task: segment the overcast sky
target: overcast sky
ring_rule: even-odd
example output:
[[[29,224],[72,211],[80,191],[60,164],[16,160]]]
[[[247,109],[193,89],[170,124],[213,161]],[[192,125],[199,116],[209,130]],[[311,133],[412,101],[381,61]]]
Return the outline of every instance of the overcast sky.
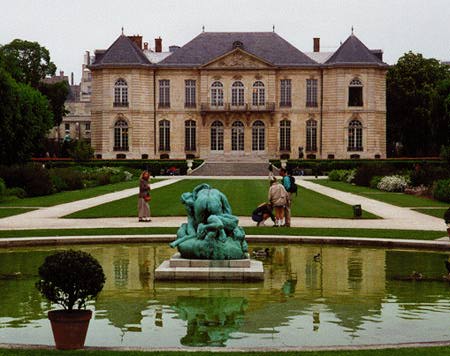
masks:
[[[84,51],[108,48],[119,35],[123,25],[126,35],[139,34],[153,47],[155,37],[162,36],[164,51],[170,44],[183,45],[201,32],[203,24],[206,31],[272,31],[273,24],[277,33],[302,51],[312,51],[312,37],[320,37],[322,49],[326,51],[334,50],[350,35],[352,25],[355,33],[370,49],[380,48],[384,50],[384,60],[393,65],[401,55],[410,50],[421,53],[425,56],[450,61],[450,0],[277,0],[126,0],[0,0],[0,44],[5,44],[17,38],[38,42],[49,49],[52,59],[60,70],[75,73],[75,80],[79,82]]]

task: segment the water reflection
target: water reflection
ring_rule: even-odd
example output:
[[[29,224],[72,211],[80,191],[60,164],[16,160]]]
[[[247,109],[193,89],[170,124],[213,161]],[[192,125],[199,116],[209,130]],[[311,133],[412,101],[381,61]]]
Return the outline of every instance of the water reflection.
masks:
[[[449,283],[434,281],[411,282],[395,280],[394,276],[408,276],[413,271],[418,271],[429,277],[438,279],[446,273],[443,254],[392,250],[306,246],[254,245],[255,250],[269,248],[269,257],[264,259],[265,280],[258,283],[238,283],[154,282],[154,270],[164,260],[170,257],[174,251],[165,245],[121,245],[77,247],[91,253],[100,261],[107,277],[105,287],[97,301],[88,307],[97,310],[91,328],[98,331],[88,334],[88,344],[110,346],[220,346],[329,345],[382,342],[402,342],[449,339],[450,335],[445,322],[450,315]],[[0,251],[0,290],[2,294],[0,313],[1,342],[45,343],[45,339],[37,338],[39,328],[50,335],[45,314],[52,307],[42,299],[34,288],[38,267],[54,249],[21,250]],[[430,330],[425,336],[420,330]],[[402,333],[391,332],[402,329]]]

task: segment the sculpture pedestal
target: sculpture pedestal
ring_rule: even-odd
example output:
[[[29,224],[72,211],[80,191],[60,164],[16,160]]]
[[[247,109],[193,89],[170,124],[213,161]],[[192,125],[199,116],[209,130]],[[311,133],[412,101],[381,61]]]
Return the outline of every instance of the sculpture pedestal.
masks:
[[[181,258],[180,254],[176,253],[171,259],[163,262],[155,271],[155,280],[225,280],[258,281],[264,279],[264,273],[262,261],[251,260],[250,258],[238,260],[209,260],[187,259]]]

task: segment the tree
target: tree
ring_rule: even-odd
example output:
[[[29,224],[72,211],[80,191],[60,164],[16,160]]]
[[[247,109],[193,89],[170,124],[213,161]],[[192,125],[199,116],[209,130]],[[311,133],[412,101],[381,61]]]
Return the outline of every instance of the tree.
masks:
[[[32,42],[20,39],[16,39],[9,43],[0,47],[0,61],[2,65],[11,75],[17,82],[28,84],[35,88],[37,88],[41,80],[47,76],[51,76],[55,74],[56,66],[50,59],[50,55],[48,50],[37,42]]]
[[[398,63],[390,68],[387,75],[387,137],[391,153],[396,142],[401,143],[405,154],[411,156],[438,155],[441,146],[448,137],[448,130],[442,130],[447,125],[445,115],[439,114],[437,110],[440,106],[440,101],[438,88],[443,81],[450,79],[450,74],[447,66],[443,65],[435,59],[428,59],[419,54],[408,52],[398,60]]]
[[[41,82],[38,87],[39,91],[47,97],[49,101],[53,115],[54,126],[58,126],[62,123],[63,118],[68,112],[65,108],[64,104],[66,100],[69,93],[69,87],[68,82],[64,81],[60,81],[60,82],[49,84]]]
[[[53,118],[47,99],[40,92],[25,84],[16,82],[7,71],[0,68],[0,121],[1,125],[0,136],[0,164],[10,164],[24,162],[30,159],[32,155],[36,150],[41,141],[46,135],[53,124]]]

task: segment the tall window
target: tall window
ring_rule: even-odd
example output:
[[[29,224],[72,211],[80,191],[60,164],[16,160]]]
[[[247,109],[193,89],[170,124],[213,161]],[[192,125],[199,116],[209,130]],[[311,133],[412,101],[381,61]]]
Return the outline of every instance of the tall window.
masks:
[[[196,122],[193,120],[189,120],[185,121],[185,150],[188,151],[195,151],[196,149]]]
[[[353,120],[349,123],[348,132],[348,151],[363,151],[362,138],[363,130],[362,123],[358,120]]]
[[[231,140],[232,146],[232,151],[243,151],[244,149],[244,124],[240,121],[235,121],[232,125],[232,131],[231,129],[232,135],[232,142]]]
[[[114,128],[114,151],[128,151],[129,148],[128,143],[128,125],[126,121],[124,120],[119,120],[115,123]]]
[[[306,122],[306,151],[317,151],[317,121],[313,119],[311,119]]]
[[[211,150],[214,151],[223,151],[224,147],[224,130],[222,122],[218,121],[214,121],[211,126]]]
[[[159,107],[162,108],[169,108],[170,106],[170,80],[159,80]]]
[[[280,150],[283,151],[290,151],[291,149],[291,122],[288,120],[282,120],[280,123]]]
[[[185,80],[185,107],[188,108],[195,108],[196,106],[196,81],[194,80]]]
[[[291,80],[289,79],[282,79],[280,83],[280,106],[283,107],[291,107],[292,104],[291,99]]]
[[[114,89],[114,101],[113,106],[118,107],[127,107],[128,105],[128,87],[127,82],[123,79],[119,79],[115,82]]]
[[[223,88],[223,84],[221,82],[217,81],[211,85],[211,106],[223,106],[224,104],[223,100],[224,100]]]
[[[160,121],[159,122],[159,150],[162,151],[170,151],[170,122],[167,120],[162,120]]]
[[[244,104],[244,86],[242,82],[238,81],[237,81],[232,84],[231,94],[231,105],[234,106],[243,106]]]
[[[255,106],[264,106],[265,104],[265,90],[264,83],[260,81],[256,81],[253,85],[252,100],[252,105]]]
[[[253,123],[252,130],[252,150],[255,151],[264,151],[265,149],[265,126],[263,122],[259,120],[258,120]]]
[[[361,81],[359,79],[355,78],[350,82],[348,90],[348,106],[363,106],[363,85]]]
[[[309,107],[317,107],[318,105],[317,94],[318,86],[317,82],[318,83],[317,79],[307,79],[306,82],[306,106]]]

